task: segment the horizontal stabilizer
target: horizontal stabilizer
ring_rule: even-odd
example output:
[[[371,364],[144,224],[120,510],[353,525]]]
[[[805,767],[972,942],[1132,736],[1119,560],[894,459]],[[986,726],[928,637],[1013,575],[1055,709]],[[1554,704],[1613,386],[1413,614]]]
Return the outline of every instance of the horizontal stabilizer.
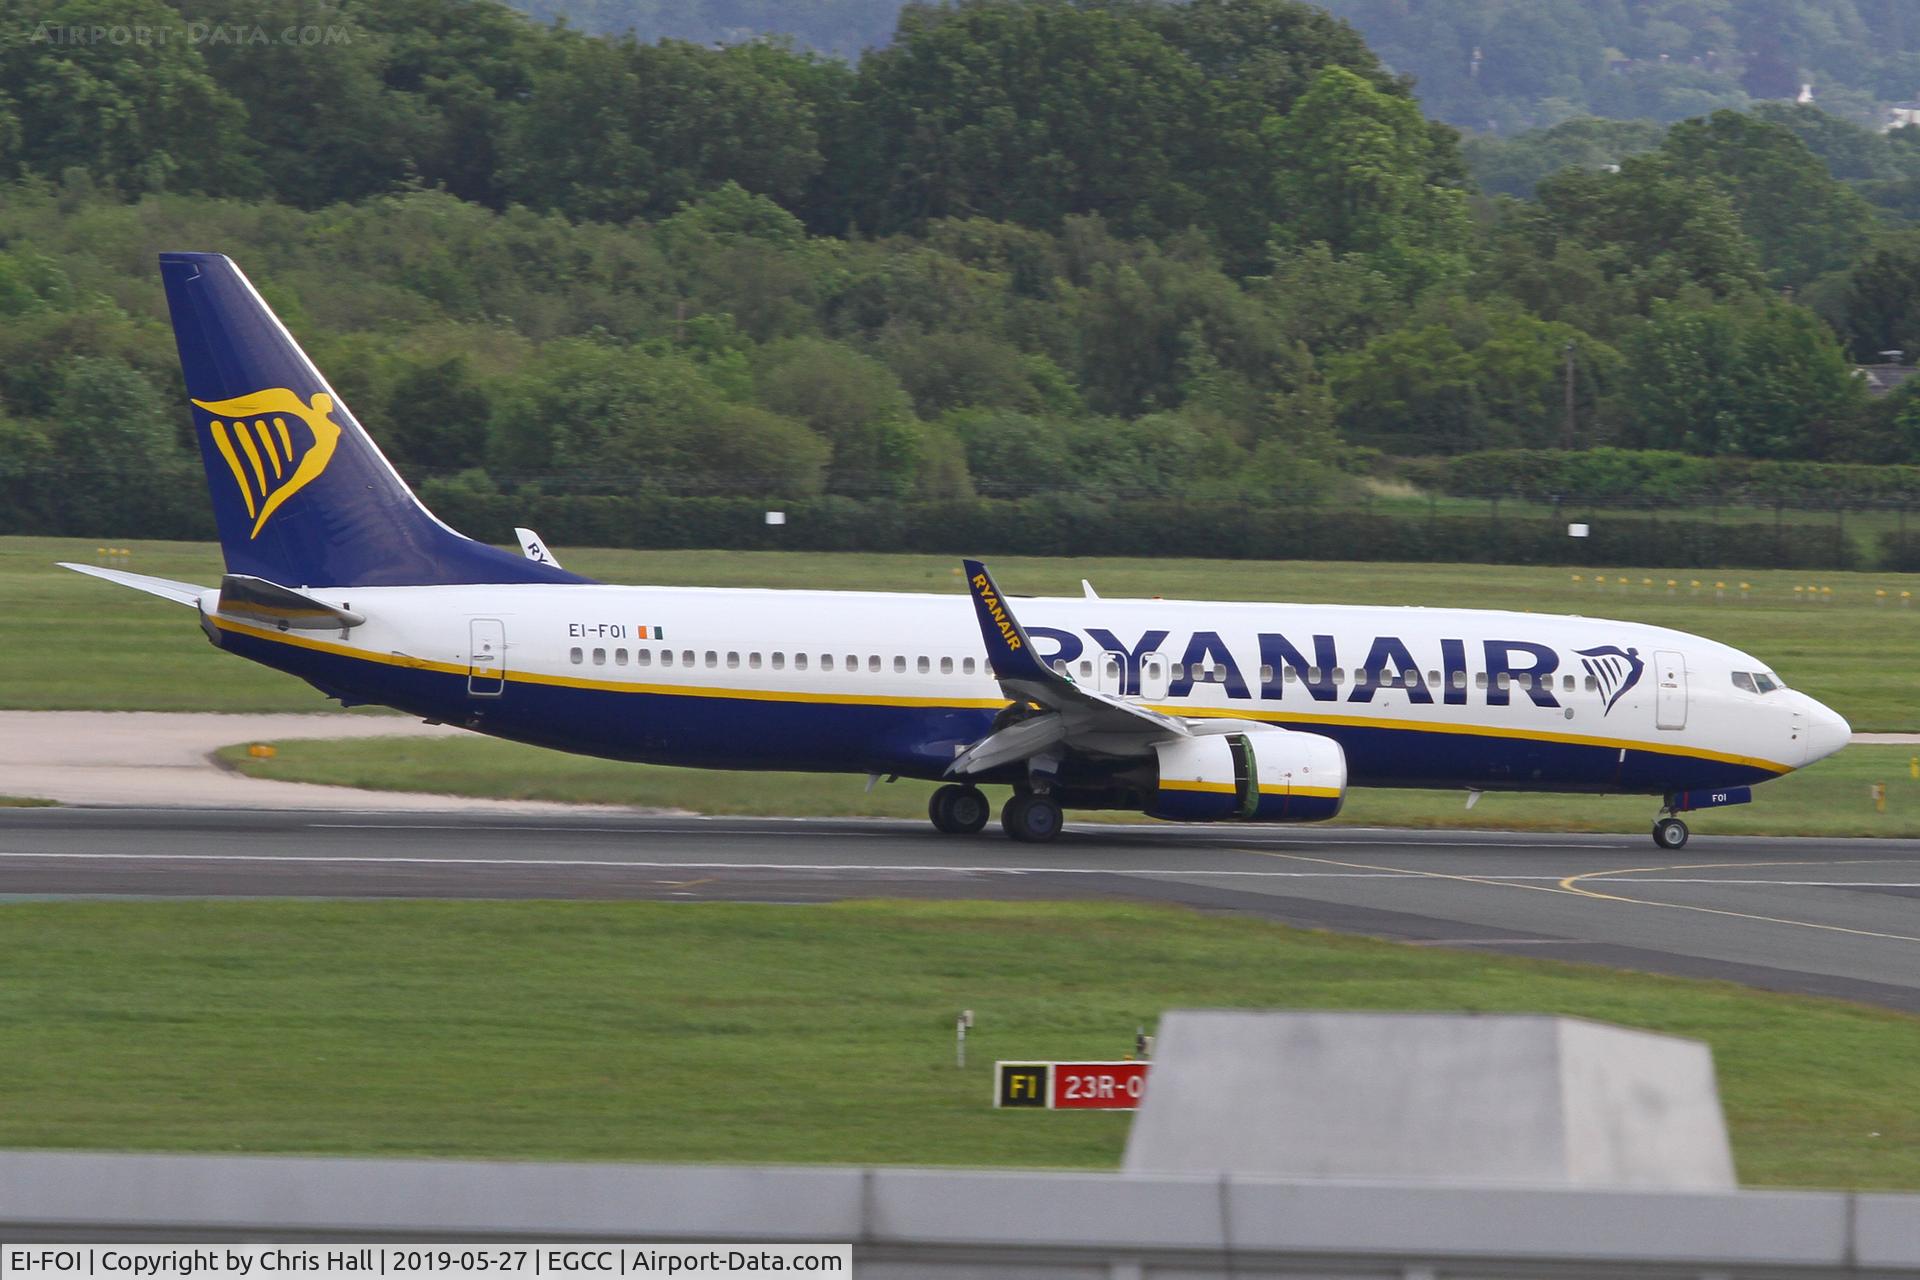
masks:
[[[196,605],[205,589],[193,584],[73,562],[57,562],[58,566],[125,586],[185,605]]]
[[[219,610],[222,615],[252,619],[282,630],[339,630],[362,625],[364,616],[287,587],[260,578],[241,575],[226,575],[222,580]]]

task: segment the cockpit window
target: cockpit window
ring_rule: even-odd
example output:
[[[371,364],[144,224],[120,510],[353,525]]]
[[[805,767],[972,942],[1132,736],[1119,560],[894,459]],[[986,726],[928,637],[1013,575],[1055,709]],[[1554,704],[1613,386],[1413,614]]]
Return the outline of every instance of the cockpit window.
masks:
[[[1734,672],[1730,675],[1735,688],[1762,695],[1785,688],[1784,683],[1771,673],[1763,672]]]
[[[1732,673],[1732,683],[1737,688],[1749,692],[1757,692],[1753,677],[1750,673],[1737,671]]]

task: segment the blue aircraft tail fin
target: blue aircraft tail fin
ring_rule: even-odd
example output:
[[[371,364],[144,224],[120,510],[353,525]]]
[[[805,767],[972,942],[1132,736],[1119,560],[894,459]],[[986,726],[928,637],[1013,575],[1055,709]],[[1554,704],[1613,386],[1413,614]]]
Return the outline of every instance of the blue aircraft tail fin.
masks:
[[[160,256],[161,271],[228,572],[291,587],[409,585],[585,581],[578,576],[466,538],[442,523],[422,505],[237,266],[223,254],[167,253]]]

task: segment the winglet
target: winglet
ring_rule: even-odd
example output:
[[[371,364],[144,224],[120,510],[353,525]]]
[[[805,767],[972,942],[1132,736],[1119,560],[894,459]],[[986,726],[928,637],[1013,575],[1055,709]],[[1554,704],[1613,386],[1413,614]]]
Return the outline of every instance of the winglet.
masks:
[[[1050,681],[1059,678],[1040,661],[1026,633],[1012,612],[983,563],[973,560],[963,560],[964,570],[975,606],[992,673],[1000,680]]]

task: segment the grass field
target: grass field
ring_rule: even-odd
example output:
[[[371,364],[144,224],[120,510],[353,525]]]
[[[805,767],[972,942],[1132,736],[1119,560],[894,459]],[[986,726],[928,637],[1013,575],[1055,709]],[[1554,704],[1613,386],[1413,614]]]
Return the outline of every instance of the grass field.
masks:
[[[1920,1019],[1834,1002],[1762,994],[1743,988],[1297,932],[1240,918],[1116,905],[866,903],[800,907],[729,904],[145,901],[14,904],[5,908],[9,945],[0,951],[0,1026],[6,1027],[7,1071],[0,1078],[0,1147],[403,1153],[604,1159],[927,1163],[1114,1168],[1125,1140],[1125,1115],[995,1112],[987,1105],[993,1058],[1118,1057],[1167,1008],[1205,1006],[1560,1012],[1701,1038],[1712,1044],[1743,1183],[1920,1188]],[[966,1070],[954,1067],[952,1027],[958,1009],[977,1012]]]
[[[221,751],[222,760],[250,776],[387,790],[676,809],[730,815],[925,817],[930,785],[906,780],[865,791],[865,778],[842,774],[782,774],[715,772],[594,760],[476,736],[458,739],[323,740],[279,742],[273,759],[251,759],[242,743]],[[1861,745],[1758,789],[1754,805],[1689,814],[1688,822],[1700,834],[1920,837],[1920,783],[1910,776],[1920,748]],[[1486,794],[1471,812],[1464,808],[1464,793],[1356,788],[1337,822],[1343,825],[1639,832],[1649,827],[1658,803],[1650,797]],[[1878,812],[1868,790],[1873,782],[1886,785],[1887,811]],[[1132,815],[1091,813],[1074,816],[1132,821]]]
[[[1108,559],[1050,560],[1009,557],[993,561],[1002,585],[1019,594],[1078,594],[1084,576],[1105,595],[1484,607],[1608,616],[1673,626],[1754,652],[1796,686],[1831,704],[1861,730],[1920,730],[1920,680],[1913,679],[1912,656],[1920,650],[1920,575],[1760,572],[1714,574],[1697,568],[1594,566],[1581,571],[1503,566]],[[0,672],[0,707],[252,711],[320,710],[332,704],[291,678],[211,652],[187,609],[55,568],[55,560],[105,563],[142,573],[212,585],[221,573],[217,549],[210,544],[136,542],[129,557],[101,557],[97,544],[69,539],[0,537],[0,642],[12,659]],[[567,566],[608,581],[670,585],[763,586],[830,584],[884,590],[961,591],[956,565],[950,559],[913,555],[685,551],[650,552],[562,549]],[[1832,588],[1814,604],[1793,586]],[[1717,600],[1711,583],[1729,584]],[[1606,586],[1592,585],[1603,569]]]

